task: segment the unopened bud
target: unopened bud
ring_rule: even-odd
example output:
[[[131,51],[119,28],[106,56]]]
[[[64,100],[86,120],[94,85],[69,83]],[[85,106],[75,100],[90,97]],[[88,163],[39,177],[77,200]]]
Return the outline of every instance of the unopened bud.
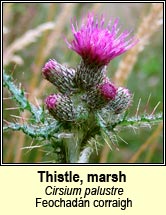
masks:
[[[75,118],[75,113],[72,101],[71,100],[69,97],[61,94],[54,94],[50,95],[46,98],[45,103],[47,107],[47,108],[52,116],[56,119],[60,121],[73,121]]]
[[[130,106],[132,99],[132,95],[128,89],[127,88],[119,87],[117,91],[117,93],[114,100],[112,100],[109,104],[109,108],[116,114],[122,113],[123,112]]]
[[[49,60],[45,65],[42,70],[42,73],[44,77],[45,78],[49,81],[56,86],[59,91],[60,92],[64,94],[68,94],[73,90],[74,86],[74,82],[73,80],[75,75],[75,71],[74,69],[70,69],[60,64],[54,60]]]
[[[116,88],[110,81],[106,80],[107,81],[90,90],[85,97],[85,99],[88,105],[91,109],[99,109],[103,107],[115,98],[116,94]]]

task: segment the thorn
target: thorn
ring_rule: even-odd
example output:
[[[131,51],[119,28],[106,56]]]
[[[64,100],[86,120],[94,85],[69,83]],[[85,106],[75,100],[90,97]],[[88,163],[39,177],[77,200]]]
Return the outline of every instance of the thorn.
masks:
[[[23,119],[23,117],[18,116],[10,114],[12,115],[9,116],[14,117],[19,119]],[[28,118],[24,118],[24,123],[25,121],[26,120],[30,120]]]
[[[160,104],[161,103],[160,100],[154,108],[151,114],[149,115],[153,115],[157,108]]]
[[[133,130],[136,135],[136,127],[132,126],[134,125],[129,125],[129,128],[130,126]]]
[[[14,115],[11,114],[10,116],[13,117],[20,119],[22,117]]]
[[[36,162],[40,164],[45,163],[55,163],[55,161],[53,160],[49,161],[48,161]]]
[[[36,104],[38,108],[40,107],[39,103],[36,97],[34,98],[36,103]]]
[[[141,98],[140,98],[137,106],[136,113],[136,117],[138,117],[139,107],[140,109]]]
[[[115,148],[117,149],[115,150],[120,151],[118,147]]]
[[[116,146],[117,147],[118,144],[118,141],[116,135],[113,135],[112,138],[110,138],[111,139],[114,146]],[[113,142],[113,141],[115,141]],[[114,143],[115,142],[115,143]]]
[[[17,64],[14,64],[14,65],[11,71],[11,72],[12,77],[16,68]]]
[[[112,151],[112,147],[111,146],[106,139],[105,137],[104,139],[105,143],[106,143],[111,151]]]
[[[4,119],[2,120],[8,125],[12,124],[8,121]]]
[[[103,118],[102,118],[100,114],[98,114],[98,116],[102,122],[104,125],[105,123],[105,122]]]
[[[114,146],[114,143],[113,143],[109,134],[109,132],[105,131],[104,134],[105,138],[104,136],[104,140],[112,152],[112,150],[113,150],[111,146],[108,142],[106,138],[108,137],[111,142],[111,144],[112,142]]]
[[[78,147],[79,139],[77,134],[75,140],[76,138],[76,149]]]
[[[6,100],[13,99],[13,97],[6,97],[8,98],[3,98],[3,100]]]
[[[18,123],[18,121],[14,119],[13,120],[14,123]]]
[[[24,95],[29,95],[31,93],[25,92],[24,91]]]
[[[43,146],[41,145],[37,145],[33,146],[29,146],[20,148],[23,149],[30,149],[30,150],[35,148],[39,148]]]
[[[94,138],[94,142],[96,151],[97,157],[98,155],[97,143],[95,139]]]
[[[57,135],[58,138],[64,138],[68,139],[73,137],[75,135],[72,133],[67,133],[63,132]]]
[[[5,108],[5,110],[16,110],[21,108],[19,107],[14,107],[10,108]]]
[[[33,138],[29,147],[29,149],[26,153],[26,154],[30,152],[33,148],[35,146],[32,146],[32,145],[34,141],[34,140]]]
[[[132,98],[134,101],[135,94],[134,92]]]
[[[151,96],[151,93],[148,98],[147,102],[144,109],[144,113],[148,112],[147,111],[147,110]]]
[[[46,154],[46,156],[50,155],[52,153],[48,151]]]
[[[150,130],[152,128],[150,124],[148,123],[147,125],[149,128]]]
[[[128,145],[128,142],[123,139],[123,138],[118,135],[116,136],[120,137],[118,138]]]
[[[19,83],[19,88],[18,86],[19,90],[21,90],[22,86],[22,83]]]

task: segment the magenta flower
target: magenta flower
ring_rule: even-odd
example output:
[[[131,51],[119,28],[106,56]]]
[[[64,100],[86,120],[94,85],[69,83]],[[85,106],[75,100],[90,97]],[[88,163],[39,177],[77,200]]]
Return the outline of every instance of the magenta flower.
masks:
[[[52,116],[56,119],[62,121],[73,121],[75,118],[75,111],[74,109],[72,100],[67,96],[60,94],[51,94],[45,99],[45,103],[47,108]]]
[[[50,77],[50,73],[51,71],[56,69],[57,65],[57,62],[54,60],[50,59],[44,66],[42,69],[43,76],[46,78],[49,78]]]
[[[58,95],[54,94],[53,94],[49,96],[45,99],[45,103],[47,107],[49,110],[55,108],[57,104],[58,99]]]
[[[44,66],[42,69],[42,71],[43,77],[56,86],[60,93],[66,94],[73,90],[74,86],[74,82],[73,81],[75,74],[75,70],[71,69],[68,68],[58,63],[57,61],[50,59]]]
[[[85,100],[90,109],[96,110],[94,109],[100,109],[107,105],[109,102],[114,100],[116,96],[117,92],[117,89],[113,83],[112,83],[107,79],[104,80],[106,81],[101,84],[88,91],[86,97],[85,95]]]
[[[100,20],[96,18],[96,20],[93,14],[89,14],[85,23],[83,21],[80,29],[78,29],[77,24],[72,24],[72,30],[74,37],[74,41],[73,39],[71,43],[67,42],[68,47],[76,52],[81,56],[85,63],[86,62],[91,64],[94,63],[103,66],[103,65],[107,65],[113,58],[122,54],[128,50],[135,45],[138,41],[135,37],[131,37],[130,35],[130,31],[126,30],[124,32],[120,33],[119,32],[118,23],[118,19],[116,19],[113,23],[111,19],[107,27],[104,27],[104,17],[102,16]]]
[[[105,83],[100,85],[99,88],[101,94],[105,100],[109,101],[114,99],[116,94],[117,89],[116,88],[111,82],[107,82]]]

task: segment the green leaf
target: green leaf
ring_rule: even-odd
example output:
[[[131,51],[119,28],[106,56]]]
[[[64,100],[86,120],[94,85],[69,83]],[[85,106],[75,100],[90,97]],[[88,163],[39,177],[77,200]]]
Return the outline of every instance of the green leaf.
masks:
[[[23,89],[19,89],[13,82],[11,77],[5,73],[5,70],[3,73],[3,86],[8,88],[8,89],[13,96],[13,97],[20,106],[21,111],[22,110],[26,110],[30,111],[30,112],[33,116],[35,121],[38,122],[43,121],[43,109],[41,107],[37,107],[30,103],[25,96],[25,93]]]

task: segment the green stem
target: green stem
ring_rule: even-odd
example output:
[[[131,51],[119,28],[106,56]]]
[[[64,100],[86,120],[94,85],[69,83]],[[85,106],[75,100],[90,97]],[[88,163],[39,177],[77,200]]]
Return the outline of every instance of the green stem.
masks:
[[[65,152],[66,162],[69,163],[76,163],[78,160],[80,152],[80,136],[81,134],[79,130],[76,126],[75,124],[68,124],[64,123],[62,129],[63,133],[59,135],[59,138],[62,139],[64,148],[65,148]]]
[[[67,153],[67,163],[76,163],[79,157],[79,145],[77,145],[75,141],[74,142],[73,138],[69,139],[64,141],[66,147]]]
[[[79,163],[89,163],[89,159],[91,155],[93,152],[93,148],[91,147],[87,147],[84,149],[83,150],[80,155],[78,162]]]
[[[115,123],[110,126],[109,124],[107,127],[107,128],[112,130],[117,126],[134,126],[149,125],[153,125],[158,123],[164,120],[163,119],[162,113],[158,113],[160,114],[150,115],[152,114],[148,115],[147,114],[145,115],[135,117],[127,118],[121,120]]]
[[[72,134],[72,137],[63,139],[64,145],[66,149],[66,159],[68,163],[75,163],[82,162],[89,159],[90,155],[93,151],[93,147],[89,147],[89,143],[88,141],[97,134],[99,134],[100,130],[100,127],[97,121],[96,116],[95,114],[91,113],[90,112],[86,119],[83,120],[83,121],[71,124],[69,128],[67,129],[70,134]],[[82,153],[81,151],[83,149]],[[81,152],[81,156],[80,153],[80,151]]]

